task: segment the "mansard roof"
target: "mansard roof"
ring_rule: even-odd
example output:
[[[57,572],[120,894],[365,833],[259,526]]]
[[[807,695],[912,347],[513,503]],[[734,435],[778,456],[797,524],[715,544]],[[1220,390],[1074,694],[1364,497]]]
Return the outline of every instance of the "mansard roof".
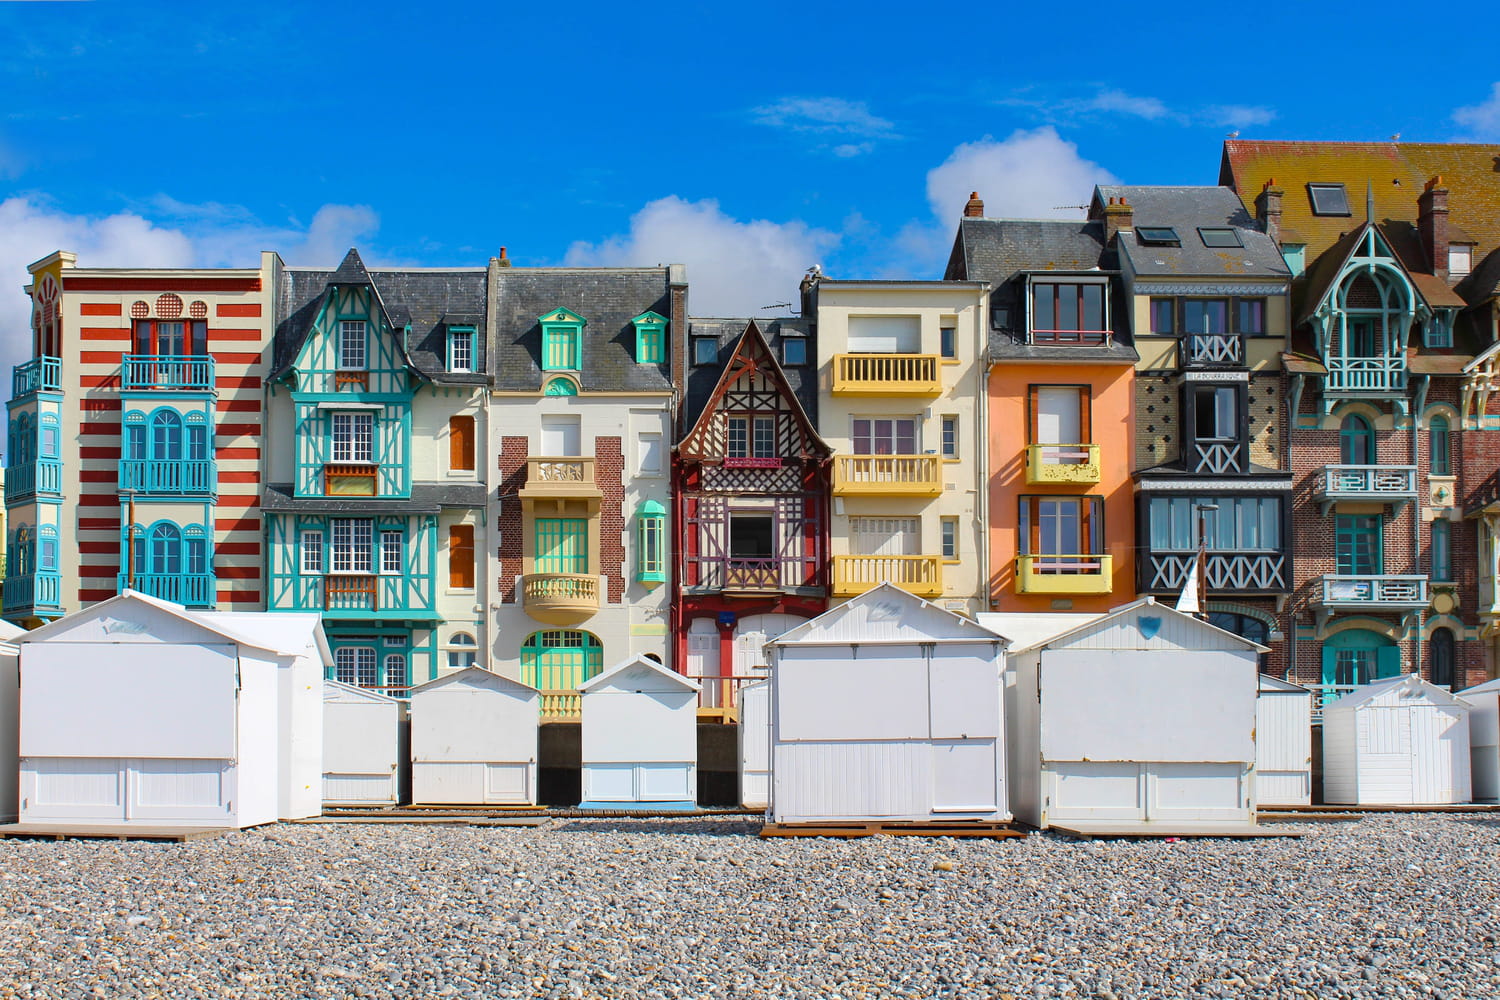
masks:
[[[1143,186],[1103,185],[1096,187],[1093,199],[1096,211],[1101,213],[1109,198],[1123,198],[1131,207],[1134,227],[1172,227],[1178,231],[1180,246],[1142,246],[1134,229],[1118,233],[1118,252],[1136,275],[1153,277],[1232,276],[1238,279],[1276,279],[1289,282],[1291,275],[1275,242],[1258,229],[1238,197],[1230,188],[1213,186]],[[1232,227],[1243,245],[1232,248],[1213,248],[1205,246],[1197,231],[1199,227]]]
[[[816,422],[817,392],[814,343],[811,337],[812,321],[803,317],[747,318],[691,318],[690,323],[690,338],[710,337],[719,341],[718,363],[707,365],[693,365],[690,351],[686,355],[682,410],[686,419],[702,410],[718,387],[723,372],[747,328],[752,322],[758,327],[771,351],[778,360],[784,356],[783,347],[786,340],[800,337],[806,340],[808,364],[800,366],[781,367],[781,372],[808,418]]]
[[[539,317],[563,307],[583,319],[582,369],[577,374],[581,392],[672,392],[669,362],[637,364],[634,319],[649,310],[667,318],[672,316],[671,267],[646,268],[548,268],[492,267],[490,347],[488,370],[495,390],[538,393],[549,374],[541,371],[542,332]],[[668,326],[667,338],[682,337],[685,332]]]

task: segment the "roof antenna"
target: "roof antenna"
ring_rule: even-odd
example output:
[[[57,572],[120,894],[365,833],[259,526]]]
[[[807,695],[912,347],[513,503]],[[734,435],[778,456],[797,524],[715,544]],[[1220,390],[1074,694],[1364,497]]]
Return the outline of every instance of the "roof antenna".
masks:
[[[1372,181],[1367,177],[1367,196],[1366,200],[1367,216],[1367,223],[1373,225],[1374,206]]]

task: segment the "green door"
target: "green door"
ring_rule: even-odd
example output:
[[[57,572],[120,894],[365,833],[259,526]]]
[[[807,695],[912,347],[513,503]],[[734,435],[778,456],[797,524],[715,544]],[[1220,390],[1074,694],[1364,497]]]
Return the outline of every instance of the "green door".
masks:
[[[1322,683],[1329,685],[1352,686],[1399,675],[1401,671],[1400,648],[1389,639],[1377,633],[1360,629],[1352,629],[1338,633],[1324,642],[1322,653]]]
[[[550,630],[531,634],[521,649],[521,682],[542,691],[541,714],[546,717],[569,718],[577,716],[579,707],[577,688],[599,674],[602,668],[602,643],[590,633],[574,630]]]

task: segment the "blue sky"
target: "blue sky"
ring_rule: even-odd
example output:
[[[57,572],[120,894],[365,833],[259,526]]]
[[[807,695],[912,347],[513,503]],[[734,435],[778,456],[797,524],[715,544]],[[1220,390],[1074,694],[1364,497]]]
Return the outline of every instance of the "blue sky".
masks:
[[[706,5],[361,3],[306,5],[127,4],[123,2],[0,3],[0,82],[0,319],[6,330],[0,361],[12,360],[25,329],[24,264],[60,247],[78,252],[80,265],[253,265],[264,247],[296,263],[332,264],[353,243],[375,263],[481,264],[503,244],[518,264],[688,264],[695,314],[741,314],[794,298],[798,277],[814,262],[835,276],[940,276],[962,201],[978,187],[992,215],[1077,215],[1095,182],[1214,183],[1224,134],[1261,138],[1500,140],[1500,75],[1484,34],[1420,26],[1409,8],[1322,4],[1315,15],[1249,5],[1226,12],[1201,3],[1133,6],[742,4]],[[1439,47],[1402,47],[1405,36],[1441,40]]]

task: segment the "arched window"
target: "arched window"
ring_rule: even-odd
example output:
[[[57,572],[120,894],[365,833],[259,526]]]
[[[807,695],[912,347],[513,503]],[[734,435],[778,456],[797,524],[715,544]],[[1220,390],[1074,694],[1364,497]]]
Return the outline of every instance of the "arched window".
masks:
[[[475,639],[472,635],[462,632],[456,632],[448,640],[447,661],[448,668],[455,670],[464,669],[475,665],[477,654],[477,644]]]
[[[39,453],[41,458],[60,458],[60,441],[61,435],[59,415],[51,413],[42,414],[39,420]]]
[[[1446,520],[1438,519],[1431,522],[1430,571],[1432,579],[1438,581],[1451,581],[1452,576],[1450,523]]]
[[[1345,687],[1366,684],[1375,680],[1398,676],[1402,671],[1400,648],[1389,638],[1373,631],[1355,628],[1338,632],[1324,641],[1322,653],[1322,680],[1324,684]]]
[[[1209,611],[1207,619],[1210,624],[1262,645],[1269,645],[1270,629],[1264,621],[1252,616],[1233,612]],[[1260,654],[1259,667],[1263,672],[1268,665],[1269,654]]]
[[[576,715],[577,701],[571,696],[580,686],[600,673],[602,666],[602,644],[593,634],[576,630],[548,630],[531,634],[521,649],[521,681],[544,692],[542,703],[542,715]]]
[[[387,653],[384,658],[384,683],[388,694],[403,696],[408,685],[406,655],[399,653]]]
[[[1347,465],[1375,465],[1374,433],[1370,423],[1365,417],[1357,414],[1350,414],[1343,419],[1340,430],[1341,463]]]
[[[1430,462],[1429,471],[1431,475],[1446,476],[1451,474],[1450,429],[1448,420],[1441,416],[1435,416],[1429,422],[1429,454]]]
[[[1452,687],[1454,683],[1455,649],[1455,637],[1452,629],[1442,627],[1433,630],[1429,642],[1429,670],[1432,684]]]
[[[193,461],[206,461],[209,457],[209,431],[205,415],[200,411],[195,411],[188,414],[186,420],[186,458]]]
[[[147,541],[148,557],[148,572],[155,574],[180,575],[182,571],[182,535],[180,529],[174,524],[164,522],[156,525],[150,530]]]
[[[156,412],[151,418],[152,440],[152,457],[156,459],[175,460],[183,458],[183,429],[181,417],[173,410],[162,409]]]
[[[40,571],[57,571],[59,567],[58,563],[59,547],[57,528],[51,525],[42,525],[38,531],[38,544],[36,568]]]
[[[148,438],[145,415],[138,411],[133,411],[126,414],[124,419],[125,431],[124,458],[134,460],[144,460],[148,458]]]

